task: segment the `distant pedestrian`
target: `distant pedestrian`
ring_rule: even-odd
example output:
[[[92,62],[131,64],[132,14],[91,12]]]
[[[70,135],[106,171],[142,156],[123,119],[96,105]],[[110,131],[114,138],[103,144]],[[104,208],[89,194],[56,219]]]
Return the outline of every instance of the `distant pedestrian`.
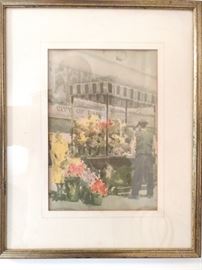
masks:
[[[138,127],[139,128],[137,132],[136,133],[136,153],[134,165],[134,173],[132,181],[132,191],[131,198],[138,198],[139,192],[141,189],[142,184],[145,183],[147,187],[147,196],[152,198],[153,194],[154,183],[153,168],[154,161],[153,148],[154,140],[152,130],[147,127],[148,123],[147,121],[143,120],[138,122]]]

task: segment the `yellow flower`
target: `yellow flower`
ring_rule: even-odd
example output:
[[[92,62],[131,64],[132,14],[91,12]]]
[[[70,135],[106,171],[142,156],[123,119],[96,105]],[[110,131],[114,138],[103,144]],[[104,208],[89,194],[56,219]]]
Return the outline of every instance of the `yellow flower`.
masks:
[[[124,137],[120,136],[116,134],[113,134],[112,138],[116,141],[114,142],[120,144],[124,143]]]
[[[87,137],[86,137],[84,132],[81,132],[79,135],[78,139],[79,143],[83,144],[87,141]]]
[[[82,130],[88,129],[89,123],[89,122],[88,118],[79,118],[81,119],[77,120],[77,123],[81,129],[84,129]]]
[[[96,124],[99,120],[99,116],[95,115],[91,115],[89,118],[89,123],[92,124]]]

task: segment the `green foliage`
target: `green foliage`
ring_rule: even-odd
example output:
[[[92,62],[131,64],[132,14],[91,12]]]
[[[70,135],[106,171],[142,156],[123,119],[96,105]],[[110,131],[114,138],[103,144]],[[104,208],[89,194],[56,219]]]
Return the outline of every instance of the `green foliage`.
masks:
[[[92,200],[92,194],[90,190],[88,185],[86,183],[82,182],[81,184],[80,193],[80,199],[83,203],[87,204],[91,204]]]
[[[78,177],[68,177],[68,181],[66,178],[65,183],[65,188],[67,196],[67,199],[70,201],[75,202],[79,200],[80,198],[80,178]]]
[[[109,185],[112,186],[125,186],[130,185],[131,181],[131,167],[126,165],[124,165],[120,167],[113,170],[111,178],[109,182]]]

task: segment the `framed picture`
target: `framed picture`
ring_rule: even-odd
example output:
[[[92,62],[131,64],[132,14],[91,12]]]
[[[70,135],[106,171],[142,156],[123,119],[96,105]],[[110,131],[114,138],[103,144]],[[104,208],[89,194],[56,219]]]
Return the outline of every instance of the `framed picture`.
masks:
[[[8,0],[0,0],[0,71],[1,114],[0,145],[1,152],[0,179],[0,258],[20,258],[151,257],[199,257],[201,253],[201,120],[202,114],[201,99],[201,50],[202,33],[201,26],[202,5],[200,1],[140,1],[98,0],[94,1],[34,0],[29,2]]]

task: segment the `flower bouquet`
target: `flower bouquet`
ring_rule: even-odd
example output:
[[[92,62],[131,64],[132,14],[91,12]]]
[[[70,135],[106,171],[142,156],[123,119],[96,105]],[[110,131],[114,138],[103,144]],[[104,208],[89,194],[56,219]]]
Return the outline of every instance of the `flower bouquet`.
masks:
[[[96,179],[90,184],[91,198],[91,203],[95,205],[101,205],[102,203],[103,198],[105,195],[106,197],[108,193],[108,189],[106,185],[101,179],[98,178]]]
[[[87,166],[81,159],[77,158],[73,158],[69,160],[66,170],[65,175],[65,187],[67,198],[67,200],[74,202],[81,200],[83,203],[88,204],[101,205],[102,201],[102,198],[107,195],[108,189],[106,184],[93,172]]]
[[[68,200],[74,202],[78,201],[80,198],[80,189],[81,177],[85,170],[86,166],[82,160],[78,159],[75,158],[71,160],[67,167],[65,174],[65,186],[67,197]]]
[[[80,156],[93,156],[102,155],[105,153],[106,147],[106,121],[100,119],[100,117],[96,115],[91,115],[91,116],[77,120],[74,121],[73,132],[74,133],[73,137],[73,141],[75,154],[77,154]]]
[[[73,132],[73,142],[75,154],[79,156],[92,156],[90,157],[98,156],[102,156],[106,154],[106,134],[108,134],[108,149],[109,155],[113,156],[117,156],[130,155],[134,150],[133,142],[135,137],[134,131],[129,127],[125,124],[118,120],[108,120],[102,119],[96,115],[91,115],[87,117],[78,119],[74,121]]]
[[[87,204],[100,205],[102,204],[102,200],[105,195],[106,197],[108,193],[108,189],[107,186],[103,180],[98,177],[94,172],[92,172],[90,168],[86,168],[82,176],[81,184],[81,188],[80,199],[81,199],[83,203]]]

